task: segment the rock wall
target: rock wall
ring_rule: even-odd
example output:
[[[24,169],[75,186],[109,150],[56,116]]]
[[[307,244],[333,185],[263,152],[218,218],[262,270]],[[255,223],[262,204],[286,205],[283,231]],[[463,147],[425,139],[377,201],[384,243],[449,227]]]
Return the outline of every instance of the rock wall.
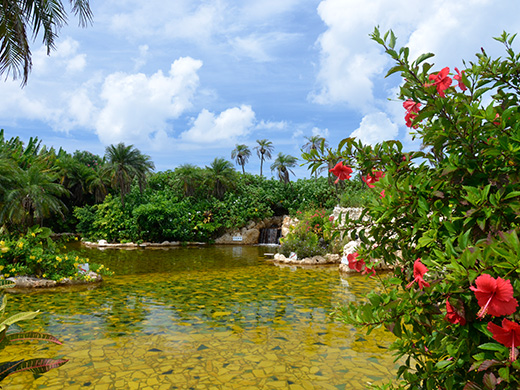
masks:
[[[248,225],[240,229],[233,229],[228,231],[223,235],[215,240],[215,244],[223,244],[246,245],[258,244],[260,235],[260,229],[269,228],[273,226],[281,226],[284,219],[282,216],[265,218],[264,220],[257,222],[252,221],[248,223]]]

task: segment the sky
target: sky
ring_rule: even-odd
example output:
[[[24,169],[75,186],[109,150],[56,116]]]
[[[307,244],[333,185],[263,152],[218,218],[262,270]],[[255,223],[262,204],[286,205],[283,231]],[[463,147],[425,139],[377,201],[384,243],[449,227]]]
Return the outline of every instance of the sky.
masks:
[[[353,136],[371,144],[391,139],[400,140],[408,150],[417,148],[404,123],[404,110],[397,96],[401,80],[398,75],[384,78],[393,63],[369,35],[377,25],[382,32],[392,29],[398,38],[397,46],[409,46],[412,59],[424,52],[435,52],[433,72],[448,66],[463,68],[463,60],[472,61],[483,46],[492,57],[504,55],[503,46],[492,38],[504,32],[520,32],[520,2],[516,0],[321,0],[146,0],[90,0],[94,17],[92,27],[80,28],[75,17],[70,15],[69,24],[60,30],[55,50],[48,56],[39,36],[31,45],[33,67],[27,86],[20,88],[20,80],[2,78],[0,82],[0,126],[8,137],[18,136],[24,141],[36,136],[47,146],[61,147],[69,152],[83,149],[102,156],[107,146],[121,142],[133,145],[151,158],[159,172],[187,163],[205,167],[218,157],[229,159],[236,144],[247,144],[253,152],[245,167],[247,172],[259,174],[260,161],[253,149],[258,139],[269,139],[274,145],[273,159],[264,162],[264,174],[270,175],[270,166],[279,152],[300,158],[307,137],[318,135],[325,137],[330,147],[335,147],[342,139]],[[311,176],[305,166],[297,166],[292,179]]]

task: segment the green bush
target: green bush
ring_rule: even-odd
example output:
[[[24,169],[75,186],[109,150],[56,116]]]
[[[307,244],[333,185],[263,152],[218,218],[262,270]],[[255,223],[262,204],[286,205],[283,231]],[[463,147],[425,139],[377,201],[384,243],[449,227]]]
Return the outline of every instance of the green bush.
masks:
[[[73,252],[61,253],[60,246],[64,248],[63,243],[55,242],[50,239],[51,232],[49,228],[33,227],[28,230],[27,234],[17,237],[3,236],[0,242],[0,274],[5,278],[24,275],[33,276],[59,281],[65,278],[69,278],[81,280],[88,276],[79,272],[78,265],[84,263],[89,263],[88,259],[82,258]],[[109,270],[101,266],[93,266],[89,267],[95,272],[99,270],[102,274],[108,275],[111,274]]]
[[[315,211],[301,212],[296,213],[298,220],[296,224],[285,237],[280,240],[281,245],[278,252],[287,257],[293,252],[297,254],[299,259],[330,253],[334,253],[338,249],[334,247],[333,230],[333,220],[323,208]]]

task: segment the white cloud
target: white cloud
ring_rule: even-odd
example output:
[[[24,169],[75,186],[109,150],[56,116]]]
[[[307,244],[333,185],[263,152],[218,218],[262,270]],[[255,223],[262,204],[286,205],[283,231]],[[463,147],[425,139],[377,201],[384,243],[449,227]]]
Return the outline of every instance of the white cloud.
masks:
[[[139,55],[138,57],[133,59],[134,63],[134,71],[137,71],[136,72],[140,69],[146,64],[148,56],[149,49],[149,45],[140,45],[138,49],[139,49]]]
[[[386,114],[381,112],[366,115],[362,120],[359,128],[354,131],[350,134],[350,137],[355,137],[364,143],[373,145],[386,140],[395,139],[398,134],[398,126],[389,119]]]
[[[260,130],[283,130],[287,128],[287,122],[285,121],[280,121],[276,122],[261,120],[255,127],[255,129]]]
[[[142,142],[151,143],[158,136],[164,138],[168,120],[176,118],[191,107],[191,101],[199,84],[199,79],[197,72],[202,65],[201,61],[186,56],[177,60],[172,64],[168,75],[164,75],[160,70],[149,77],[142,73],[132,74],[127,74],[120,72],[109,75],[105,80],[100,97],[106,102],[100,113],[95,125],[97,133],[101,142],[106,145],[119,142],[138,143]]]
[[[329,128],[321,129],[317,127],[314,127],[312,130],[312,135],[315,136],[320,136],[324,138],[330,137],[329,136]]]
[[[254,124],[255,114],[251,107],[252,106],[242,105],[239,107],[234,107],[221,112],[218,116],[204,108],[193,122],[193,126],[187,131],[181,133],[181,139],[188,142],[203,144],[216,144],[213,146],[220,146],[219,144],[225,142],[234,142],[240,137],[247,135],[251,130]]]
[[[32,59],[33,65],[33,70],[36,75],[51,72],[55,73],[58,70],[63,68],[67,73],[76,73],[84,70],[87,64],[87,55],[83,53],[77,54],[80,46],[79,42],[67,36],[64,40],[60,40],[56,45],[56,50],[52,50],[48,56],[46,46],[42,46],[34,52]]]
[[[439,68],[446,66],[461,66],[461,59],[474,60],[474,55],[485,43],[492,43],[491,37],[499,35],[502,30],[517,32],[520,26],[517,16],[520,9],[520,2],[511,0],[500,2],[488,0],[462,0],[455,2],[448,0],[432,0],[426,8],[423,3],[404,0],[387,1],[383,0],[372,0],[364,2],[362,6],[357,0],[323,0],[318,7],[318,13],[328,28],[320,37],[317,42],[321,52],[321,57],[316,89],[310,96],[311,100],[320,104],[346,103],[365,114],[373,110],[373,105],[380,103],[375,95],[375,86],[383,83],[382,77],[389,67],[390,61],[388,56],[382,53],[381,47],[367,37],[372,32],[375,26],[379,26],[382,33],[392,28],[398,37],[398,45],[410,47],[411,59],[424,52],[434,52],[437,56],[432,60],[437,63]]]
[[[206,42],[214,33],[223,13],[223,7],[219,1],[197,5],[189,0],[178,0],[173,7],[170,2],[159,0],[149,0],[144,2],[135,0],[125,0],[126,5],[119,10],[131,10],[133,11],[116,13],[111,19],[111,28],[120,33],[136,37],[152,37],[159,40],[163,39],[180,38],[198,42]]]

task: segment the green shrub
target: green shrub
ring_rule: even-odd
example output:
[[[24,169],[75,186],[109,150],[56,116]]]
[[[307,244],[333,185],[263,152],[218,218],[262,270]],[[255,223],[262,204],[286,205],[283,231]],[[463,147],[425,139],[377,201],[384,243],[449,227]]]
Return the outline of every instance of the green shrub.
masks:
[[[60,246],[64,249],[63,242],[55,242],[50,239],[51,232],[49,228],[33,227],[28,230],[27,234],[17,237],[4,236],[0,242],[0,274],[5,278],[15,276],[34,276],[59,281],[65,278],[79,279],[83,279],[87,276],[79,272],[78,265],[84,263],[89,263],[88,259],[82,258],[73,252],[61,253]],[[109,270],[101,267],[101,273],[107,275],[111,274]],[[100,266],[91,267],[93,271],[99,270]]]
[[[338,249],[334,247],[333,230],[333,220],[323,208],[318,210],[305,212],[298,211],[296,214],[299,221],[296,224],[286,236],[280,240],[281,245],[279,249],[280,253],[287,257],[293,252],[297,254],[299,259],[303,258],[332,253]]]

